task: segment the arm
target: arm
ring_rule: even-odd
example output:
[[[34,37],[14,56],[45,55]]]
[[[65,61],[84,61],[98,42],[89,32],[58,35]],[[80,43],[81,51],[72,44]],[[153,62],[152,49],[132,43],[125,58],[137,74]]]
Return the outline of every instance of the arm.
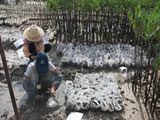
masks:
[[[52,88],[53,86],[55,90],[58,88],[61,83],[63,78],[62,79],[62,74],[56,69],[51,72],[56,76],[56,78],[55,80],[52,84]]]
[[[56,90],[59,86],[62,81],[62,76],[60,72],[56,69],[57,70],[52,71],[54,75],[55,73],[56,77],[56,78],[54,82],[52,83],[51,94],[54,95]]]
[[[57,69],[50,61],[49,64],[49,70],[54,74],[56,78],[55,77],[55,81],[52,82],[51,94],[52,93],[54,95],[56,89],[58,88],[62,81],[63,80],[62,75]]]
[[[24,44],[23,49],[24,54],[27,58],[28,57],[31,55],[29,51],[28,46],[27,44]]]
[[[30,58],[31,62],[32,61],[36,59],[36,56],[31,54],[29,51],[28,46],[29,45],[24,45],[23,51],[25,56],[29,58]]]
[[[24,42],[23,51],[25,56],[29,58],[30,58],[31,61],[36,59],[36,56],[31,54],[29,48],[29,40],[28,42],[25,38]]]
[[[29,64],[24,75],[25,80],[26,79],[30,79],[29,80],[32,78],[32,74],[34,71],[34,62],[33,62]]]
[[[42,40],[36,43],[36,48],[38,52],[44,52],[44,44]]]

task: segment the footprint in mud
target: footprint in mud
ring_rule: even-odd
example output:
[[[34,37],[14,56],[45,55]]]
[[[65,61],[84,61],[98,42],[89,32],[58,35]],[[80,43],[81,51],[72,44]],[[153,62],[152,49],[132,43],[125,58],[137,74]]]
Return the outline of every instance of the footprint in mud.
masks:
[[[22,120],[44,120],[44,119],[43,115],[44,116],[51,114],[57,110],[59,109],[59,107],[53,108],[48,108],[46,105],[46,100],[42,100],[35,102],[37,103],[28,100],[27,99],[26,104],[25,106],[21,106],[20,112]]]

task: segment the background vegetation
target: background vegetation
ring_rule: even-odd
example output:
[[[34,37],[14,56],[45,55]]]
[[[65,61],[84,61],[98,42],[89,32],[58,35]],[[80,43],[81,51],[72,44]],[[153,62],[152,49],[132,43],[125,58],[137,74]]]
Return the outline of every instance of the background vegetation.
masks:
[[[47,0],[47,6],[49,10],[59,11],[60,10],[67,10],[72,11],[70,10],[87,11],[102,11],[105,9],[107,9],[114,14],[127,14],[128,16],[129,22],[132,27],[134,32],[137,39],[150,40],[154,40],[159,41],[160,37],[160,1],[158,0]],[[156,52],[156,56],[154,65],[156,69],[160,68],[160,50],[158,50]],[[160,47],[160,42],[158,42],[157,46],[156,44],[157,49]]]

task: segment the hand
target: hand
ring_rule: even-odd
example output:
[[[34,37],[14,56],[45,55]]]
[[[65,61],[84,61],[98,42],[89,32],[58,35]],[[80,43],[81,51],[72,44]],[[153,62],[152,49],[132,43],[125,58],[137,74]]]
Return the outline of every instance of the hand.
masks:
[[[32,55],[29,56],[30,60],[35,60],[37,57],[38,56]]]
[[[50,90],[51,93],[54,97],[55,93],[55,88],[53,86]]]
[[[34,60],[38,57],[35,56],[31,56],[31,59]]]

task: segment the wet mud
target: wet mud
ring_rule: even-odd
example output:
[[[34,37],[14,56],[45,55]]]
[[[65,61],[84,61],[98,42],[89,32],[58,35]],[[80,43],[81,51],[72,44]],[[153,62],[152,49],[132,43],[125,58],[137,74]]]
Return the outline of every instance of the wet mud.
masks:
[[[26,67],[26,61],[23,59],[18,57],[18,53],[16,52],[17,48],[13,45],[13,42],[24,37],[21,35],[19,35],[23,32],[18,28],[2,27],[0,27],[0,34],[3,34],[3,43],[9,69],[11,75],[12,83],[20,115],[22,119],[23,120],[66,120],[68,115],[71,111],[67,111],[66,108],[64,91],[66,87],[65,82],[67,80],[74,81],[76,73],[97,73],[101,71],[108,73],[110,72],[115,73],[120,73],[119,69],[113,69],[107,68],[103,69],[95,68],[88,68],[82,67],[72,64],[73,65],[67,64],[63,64],[61,67],[61,64],[56,64],[63,76],[63,81],[59,88],[56,92],[56,100],[57,100],[59,104],[59,108],[53,109],[49,109],[46,107],[46,103],[43,101],[39,103],[35,104],[32,103],[28,101],[27,96],[22,86],[23,75],[25,71]],[[79,111],[84,114],[82,120],[135,120],[135,119],[139,120],[143,120],[140,111],[139,106],[132,92],[130,82],[124,80],[127,78],[122,78],[119,82],[119,86],[121,89],[121,93],[123,97],[123,101],[124,107],[122,111],[120,112],[112,112],[114,113],[106,112],[89,110],[87,111]],[[8,89],[6,82],[5,75],[3,69],[2,61],[0,59],[0,102],[0,119],[3,120],[14,120],[15,118]],[[5,32],[1,30],[4,28]],[[16,33],[20,33],[17,36]]]

